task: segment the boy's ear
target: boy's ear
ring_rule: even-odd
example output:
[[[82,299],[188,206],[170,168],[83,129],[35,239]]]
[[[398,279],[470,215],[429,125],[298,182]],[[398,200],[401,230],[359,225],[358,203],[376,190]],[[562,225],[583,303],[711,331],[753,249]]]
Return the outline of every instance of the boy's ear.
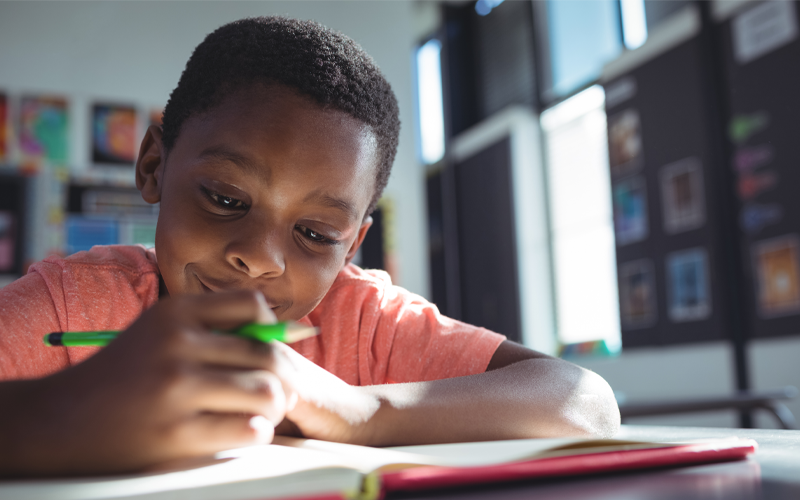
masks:
[[[367,216],[362,223],[362,224],[358,231],[358,235],[356,239],[353,243],[348,252],[346,256],[345,265],[349,264],[355,256],[363,241],[367,233],[373,222],[372,216]]]
[[[159,126],[151,125],[148,128],[141,144],[135,170],[135,174],[136,186],[140,191],[144,200],[149,203],[154,204],[160,202],[161,185],[163,176],[165,159],[164,151],[162,141],[162,132]]]

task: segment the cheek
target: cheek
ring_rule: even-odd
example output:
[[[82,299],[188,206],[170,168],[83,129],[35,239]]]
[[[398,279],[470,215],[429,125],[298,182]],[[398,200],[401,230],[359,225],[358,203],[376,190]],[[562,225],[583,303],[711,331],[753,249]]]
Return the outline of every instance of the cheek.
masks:
[[[163,201],[159,215],[156,233],[156,254],[161,272],[171,291],[177,286],[182,287],[178,282],[182,276],[185,266],[189,263],[201,260],[203,255],[208,255],[214,244],[213,238],[220,232],[210,230],[201,218],[194,214],[187,201],[182,200],[178,197],[171,197]]]
[[[295,306],[299,306],[297,313],[299,318],[312,311],[325,296],[342,268],[346,252],[341,249],[337,249],[324,258],[316,257],[301,257],[296,261],[297,265],[294,270],[296,274],[291,281],[298,285],[295,290]]]

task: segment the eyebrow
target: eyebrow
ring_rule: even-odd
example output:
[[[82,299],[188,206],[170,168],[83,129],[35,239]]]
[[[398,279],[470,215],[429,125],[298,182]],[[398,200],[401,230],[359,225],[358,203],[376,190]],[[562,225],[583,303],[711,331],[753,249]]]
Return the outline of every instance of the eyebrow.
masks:
[[[304,200],[304,203],[313,202],[326,207],[337,209],[346,214],[349,219],[358,219],[358,212],[353,204],[345,200],[335,197],[323,192],[315,191],[307,196]]]
[[[246,156],[221,146],[213,146],[201,151],[200,158],[232,163],[251,174],[267,180],[267,175],[263,169],[253,162]],[[342,212],[350,219],[358,219],[358,211],[352,203],[320,191],[316,191],[309,194],[303,201],[305,203],[316,203],[323,206],[336,209]]]
[[[221,146],[212,146],[203,150],[200,154],[200,158],[231,163],[237,166],[248,173],[259,178],[266,180],[268,176],[264,169],[259,166],[246,156]]]

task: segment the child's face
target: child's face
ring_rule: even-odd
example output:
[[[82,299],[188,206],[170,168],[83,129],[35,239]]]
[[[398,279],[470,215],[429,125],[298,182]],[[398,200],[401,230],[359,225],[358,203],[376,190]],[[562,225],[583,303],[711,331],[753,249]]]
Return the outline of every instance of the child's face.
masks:
[[[209,113],[186,120],[165,164],[158,129],[148,131],[137,166],[137,182],[146,201],[161,203],[156,236],[157,263],[170,294],[197,293],[237,289],[260,289],[279,320],[296,320],[311,312],[326,294],[340,270],[353,257],[372,220],[363,220],[373,193],[378,158],[375,137],[366,125],[342,112],[322,109],[317,104],[284,88],[253,86],[231,95]]]

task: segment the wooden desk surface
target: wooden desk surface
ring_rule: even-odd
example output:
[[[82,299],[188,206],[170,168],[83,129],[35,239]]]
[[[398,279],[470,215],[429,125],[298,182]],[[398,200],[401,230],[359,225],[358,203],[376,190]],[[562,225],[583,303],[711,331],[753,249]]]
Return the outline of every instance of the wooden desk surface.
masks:
[[[515,500],[544,499],[573,500],[582,499],[615,500],[691,500],[700,499],[743,500],[800,499],[800,431],[672,427],[640,426],[624,425],[617,438],[622,439],[659,441],[664,440],[680,441],[734,436],[755,439],[759,445],[757,453],[750,460],[652,471],[623,473],[609,476],[522,482],[514,484],[409,495],[390,495],[387,500],[411,499]]]

